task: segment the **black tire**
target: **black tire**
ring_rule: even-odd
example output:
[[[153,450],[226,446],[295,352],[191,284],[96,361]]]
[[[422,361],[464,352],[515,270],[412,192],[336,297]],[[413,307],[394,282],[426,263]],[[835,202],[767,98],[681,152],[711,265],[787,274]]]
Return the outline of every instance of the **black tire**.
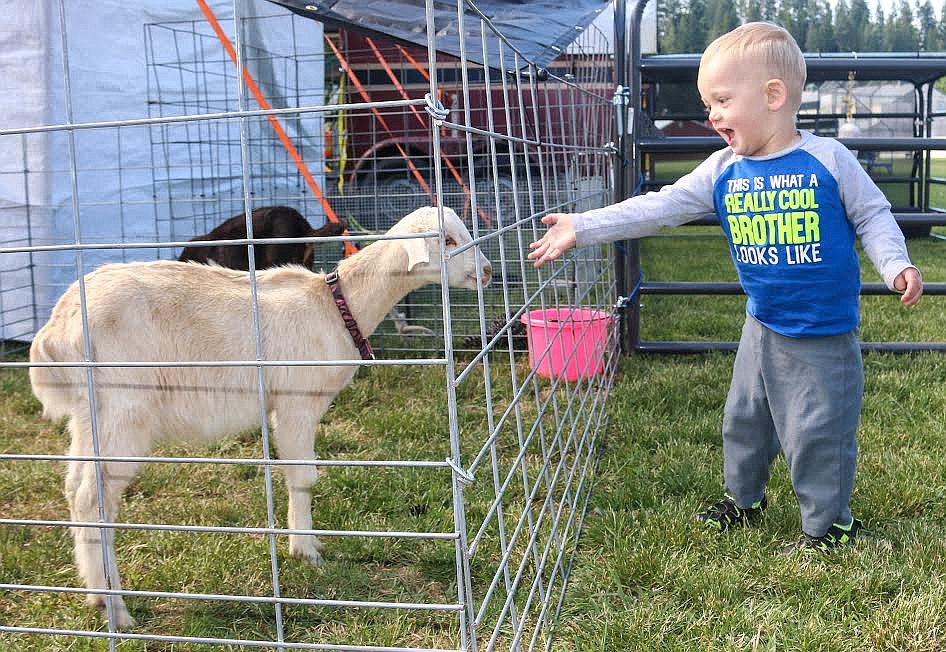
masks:
[[[378,211],[376,229],[382,231],[389,228],[403,217],[416,209],[430,204],[430,198],[419,182],[412,174],[405,172],[379,176],[375,189],[375,203]]]

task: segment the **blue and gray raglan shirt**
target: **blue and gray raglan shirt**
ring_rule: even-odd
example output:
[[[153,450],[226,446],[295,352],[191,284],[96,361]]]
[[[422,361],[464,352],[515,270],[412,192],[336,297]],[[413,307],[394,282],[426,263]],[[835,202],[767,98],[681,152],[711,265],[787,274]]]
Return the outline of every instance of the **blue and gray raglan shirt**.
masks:
[[[911,265],[902,234],[890,210],[890,204],[849,150],[832,138],[822,138],[802,130],[800,141],[785,150],[763,157],[736,156],[728,147],[711,155],[691,173],[660,190],[577,215],[574,220],[578,246],[651,235],[663,227],[677,226],[714,211],[727,238],[740,281],[748,297],[747,312],[773,331],[789,337],[819,337],[851,332],[859,322],[860,268],[853,240],[857,236],[872,263],[892,291],[894,278]]]

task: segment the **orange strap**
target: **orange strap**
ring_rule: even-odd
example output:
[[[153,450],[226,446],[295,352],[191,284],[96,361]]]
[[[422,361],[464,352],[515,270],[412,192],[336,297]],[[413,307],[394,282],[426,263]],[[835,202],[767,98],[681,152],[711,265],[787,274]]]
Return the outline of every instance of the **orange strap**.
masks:
[[[404,100],[410,99],[399,82],[396,76],[370,37],[366,37],[366,41],[372,50],[376,58]],[[415,106],[411,105],[409,107],[421,125],[426,128],[427,126],[419,112]]]
[[[366,41],[372,50],[376,58],[403,99],[407,100],[410,99],[391,68],[386,61],[383,56],[370,37],[366,37]],[[469,189],[462,177],[450,160],[441,149],[439,153],[442,159],[454,178],[461,187],[467,199],[467,203],[471,201],[471,194]],[[419,112],[412,104],[410,108],[422,127],[428,127]],[[483,210],[479,209],[480,215],[486,225],[490,226],[490,220]]]
[[[422,66],[399,44],[395,44],[395,45],[401,53],[414,67],[424,78],[428,82],[430,82],[430,77],[426,69]],[[443,98],[442,95],[442,91],[439,87],[437,90],[437,100],[442,103]],[[441,127],[441,133],[444,133],[444,127]]]
[[[426,81],[430,82],[430,77],[427,71],[399,44],[395,44],[404,57],[419,71]]]
[[[376,108],[370,107],[373,114],[379,123],[391,138],[395,140],[395,144],[400,154],[407,164],[414,177],[435,204],[435,199],[429,186],[413,162],[411,158],[399,143],[384,118]],[[358,91],[364,101],[370,103],[371,99],[339,50],[331,40],[326,35],[325,39],[334,53],[341,66]]]
[[[340,222],[337,216],[309,171],[305,163],[278,120],[275,115],[268,115],[267,118],[285,149],[299,170],[313,194],[320,203],[328,219],[332,222]],[[201,10],[213,29],[224,48],[235,65],[239,65],[236,52],[212,11],[204,0],[196,0]],[[271,108],[249,72],[244,65],[241,72],[244,82],[253,95],[261,109],[270,110]],[[346,256],[356,252],[358,248],[351,242],[344,242]]]

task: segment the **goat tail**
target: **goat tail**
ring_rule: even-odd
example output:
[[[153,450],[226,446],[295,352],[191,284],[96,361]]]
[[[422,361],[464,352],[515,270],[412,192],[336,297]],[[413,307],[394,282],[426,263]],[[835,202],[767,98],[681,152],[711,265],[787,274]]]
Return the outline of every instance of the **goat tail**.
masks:
[[[43,406],[43,417],[54,420],[73,414],[77,402],[86,398],[82,367],[30,367],[29,374],[33,393]],[[77,361],[82,360],[82,348],[80,342],[78,347],[68,336],[62,337],[50,332],[53,322],[51,321],[36,334],[30,348],[30,363]]]

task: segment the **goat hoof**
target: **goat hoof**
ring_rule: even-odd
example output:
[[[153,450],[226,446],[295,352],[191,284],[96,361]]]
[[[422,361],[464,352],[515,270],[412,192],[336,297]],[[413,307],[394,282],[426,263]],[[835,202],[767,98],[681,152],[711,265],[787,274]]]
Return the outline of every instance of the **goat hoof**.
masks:
[[[123,608],[120,612],[113,609],[114,615],[114,628],[119,631],[125,631],[133,629],[137,626],[135,619],[125,610]]]
[[[290,548],[290,553],[292,557],[303,560],[316,567],[323,565],[323,558],[319,551],[323,547],[317,540],[307,545],[302,545]]]
[[[128,611],[123,602],[117,603],[113,601],[112,610],[112,624],[114,628],[119,631],[123,631],[133,629],[137,624],[135,620]],[[98,609],[106,620],[108,619],[108,613],[105,596],[97,595],[89,595],[86,600],[87,604]]]

